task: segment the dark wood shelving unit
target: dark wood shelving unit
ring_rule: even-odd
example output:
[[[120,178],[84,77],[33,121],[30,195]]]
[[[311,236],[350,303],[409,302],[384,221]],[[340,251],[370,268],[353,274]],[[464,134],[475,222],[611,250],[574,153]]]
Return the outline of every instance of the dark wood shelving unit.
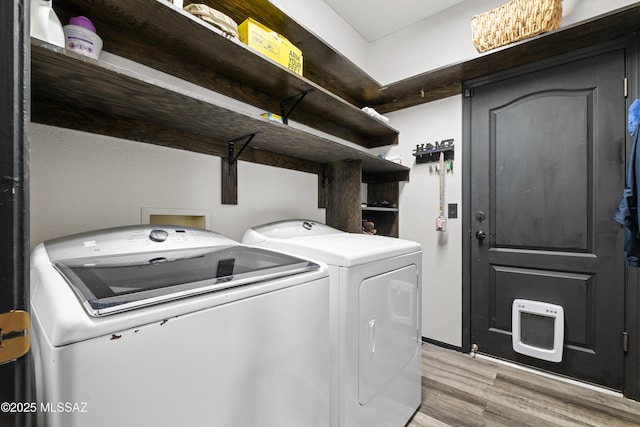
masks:
[[[357,159],[361,161],[363,170],[373,174],[395,174],[407,180],[409,169],[371,154],[367,150],[358,149],[313,133],[268,120],[197,92],[192,92],[167,83],[111,64],[74,53],[32,38],[31,46],[32,60],[32,120],[36,122],[119,137],[125,135],[136,140],[151,142],[165,129],[173,130],[172,147],[227,156],[228,142],[245,135],[257,133],[249,146],[254,150],[284,155],[287,161],[293,158],[301,160],[300,165],[291,168],[316,171],[316,167],[304,167],[309,161],[318,165],[345,159]],[[201,149],[194,140],[211,147]],[[190,138],[179,138],[183,133]]]
[[[290,119],[367,148],[398,144],[398,131],[387,124],[369,116],[358,106],[342,98],[334,85],[316,82],[294,73],[272,60],[248,47],[235,38],[228,36],[213,26],[164,0],[115,1],[111,0],[56,0],[54,6],[62,22],[67,22],[70,17],[77,15],[87,16],[93,21],[104,43],[104,50],[167,73],[273,113],[280,114],[281,102],[297,95],[308,92],[303,101],[291,112]],[[245,2],[244,1],[204,2],[228,14],[239,23],[251,15],[273,29],[289,36],[285,29],[294,22],[266,0]],[[304,73],[315,75],[318,71],[313,61],[305,60]],[[349,80],[349,74],[340,79],[345,84],[356,87],[360,85],[360,80]],[[302,46],[304,55],[317,56],[306,46]],[[242,10],[229,12],[234,5]]]
[[[298,76],[225,35],[215,28],[162,0],[111,1],[107,0],[57,0],[54,5],[62,21],[66,22],[70,16],[81,14],[91,17],[104,41],[106,50],[273,112],[279,112],[280,101],[313,88],[308,97],[292,115],[291,119],[367,147],[389,145],[397,142],[397,131],[361,112],[360,107],[371,106],[383,114],[462,93],[462,82],[596,44],[603,41],[617,39],[636,32],[640,21],[640,3],[635,4],[498,49],[472,59],[452,64],[383,86],[346,58],[289,17],[267,0],[240,1],[236,0],[198,0],[225,13],[239,23],[250,16],[282,34],[304,51],[304,77]]]
[[[605,41],[614,40],[637,32],[640,19],[640,3],[635,4],[498,49],[490,51],[476,58],[458,62],[383,86],[352,62],[287,15],[267,0],[240,1],[236,0],[197,0],[225,13],[239,23],[250,16],[284,35],[304,52],[304,78],[357,108],[369,106],[384,114],[447,97],[461,94],[463,81],[473,79],[593,45]],[[146,56],[148,64],[158,69],[163,61],[169,69],[197,53],[206,55],[197,61],[200,68],[219,61],[229,62],[231,75],[240,68],[243,61],[225,58],[226,50],[217,58],[218,43],[214,47],[208,37],[202,40],[203,32],[192,23],[183,22],[177,17],[165,17],[166,11],[140,11],[140,9],[156,9],[152,3],[166,3],[162,0],[136,0],[127,5],[115,5],[107,0],[57,0],[54,4],[63,21],[74,14],[86,13],[95,21],[109,51],[127,57]],[[170,57],[173,46],[183,50],[175,57]],[[182,35],[176,41],[176,33],[188,34],[189,46]],[[189,81],[189,70],[182,70],[182,77]],[[290,91],[289,96],[302,92],[302,87]],[[209,32],[212,27],[205,24],[199,24]],[[164,25],[177,25],[176,29],[161,27]],[[143,27],[145,34],[137,35]],[[119,21],[118,26],[112,26],[115,20]],[[199,82],[202,86],[209,87],[205,82]],[[99,16],[109,16],[106,21]],[[152,40],[157,45],[148,46]],[[249,76],[249,80],[254,80],[256,76]],[[145,63],[141,58],[135,60]]]
[[[367,207],[361,207],[361,212],[362,220],[366,220],[374,222],[378,234],[398,237],[399,233],[399,184],[390,182],[373,182],[368,184],[367,193]],[[386,202],[390,205],[395,205],[395,207],[389,207],[375,206]]]

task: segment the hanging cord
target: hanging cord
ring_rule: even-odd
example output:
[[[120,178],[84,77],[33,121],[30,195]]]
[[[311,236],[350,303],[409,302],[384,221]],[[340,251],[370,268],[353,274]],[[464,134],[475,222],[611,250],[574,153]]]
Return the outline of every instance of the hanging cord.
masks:
[[[447,219],[444,215],[444,177],[445,173],[444,168],[444,154],[442,151],[440,154],[438,166],[439,177],[440,207],[440,213],[436,220],[436,230],[441,232],[446,231],[446,225]]]
[[[440,200],[440,218],[444,217],[444,173],[445,175],[444,168],[444,154],[442,151],[439,156],[439,194]]]

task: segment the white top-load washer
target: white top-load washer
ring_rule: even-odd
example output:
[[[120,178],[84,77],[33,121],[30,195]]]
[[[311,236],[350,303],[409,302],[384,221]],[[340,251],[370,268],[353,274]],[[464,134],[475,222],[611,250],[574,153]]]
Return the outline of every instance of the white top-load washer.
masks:
[[[226,427],[249,426],[291,427],[329,425],[330,354],[329,349],[329,282],[327,265],[265,249],[245,246],[210,231],[170,226],[136,226],[101,230],[49,241],[34,247],[31,268],[32,354],[35,367],[38,425],[42,427],[159,426],[207,426]]]
[[[331,278],[330,316],[332,349],[331,427],[395,427],[404,426],[421,404],[421,276],[422,250],[418,243],[395,238],[342,232],[323,224],[306,220],[288,220],[262,225],[248,230],[243,237],[243,243],[277,250],[328,264]]]

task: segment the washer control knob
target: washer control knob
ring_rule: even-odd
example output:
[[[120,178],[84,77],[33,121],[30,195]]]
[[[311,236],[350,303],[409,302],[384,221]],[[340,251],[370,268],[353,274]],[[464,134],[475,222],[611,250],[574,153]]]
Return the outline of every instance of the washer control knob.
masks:
[[[150,240],[151,240],[155,242],[164,242],[168,237],[168,232],[164,230],[160,229],[152,229],[149,235]]]

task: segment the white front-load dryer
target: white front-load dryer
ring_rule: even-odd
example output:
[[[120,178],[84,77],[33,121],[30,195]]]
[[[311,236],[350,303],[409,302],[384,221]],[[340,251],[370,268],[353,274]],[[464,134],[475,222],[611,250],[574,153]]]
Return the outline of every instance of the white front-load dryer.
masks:
[[[405,425],[421,404],[421,281],[422,250],[418,243],[389,237],[346,233],[320,223],[304,220],[289,220],[262,225],[248,230],[243,237],[243,244],[266,247],[328,264],[330,273],[330,313],[332,374],[331,379],[331,427],[397,427]]]

